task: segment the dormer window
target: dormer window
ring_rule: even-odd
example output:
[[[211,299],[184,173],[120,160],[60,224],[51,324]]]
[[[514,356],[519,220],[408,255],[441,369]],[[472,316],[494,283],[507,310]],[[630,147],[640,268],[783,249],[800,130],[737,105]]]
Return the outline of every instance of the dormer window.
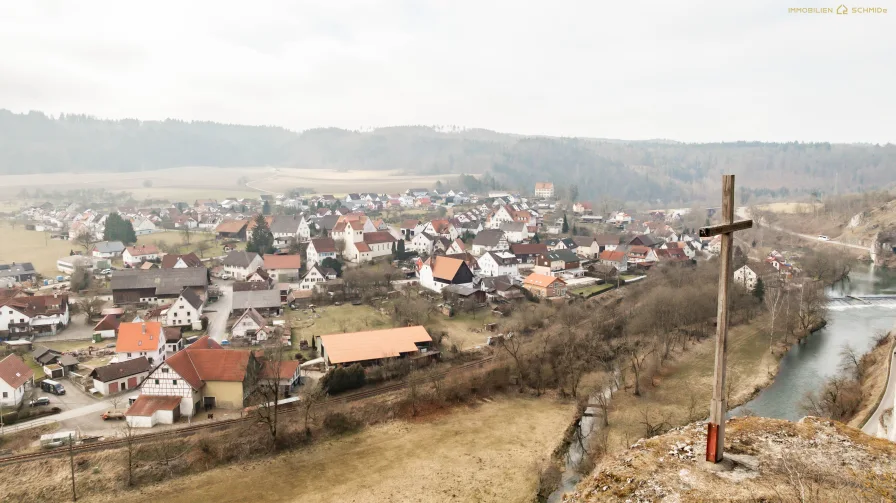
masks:
[[[141,340],[139,341],[138,342],[138,346],[142,346],[142,340]]]

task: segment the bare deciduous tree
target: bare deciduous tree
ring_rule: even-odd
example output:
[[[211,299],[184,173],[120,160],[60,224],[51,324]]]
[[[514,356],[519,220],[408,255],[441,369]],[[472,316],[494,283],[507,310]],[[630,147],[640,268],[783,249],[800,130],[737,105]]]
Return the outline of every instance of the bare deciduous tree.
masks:
[[[191,228],[187,225],[184,225],[181,229],[181,238],[184,243],[188,245],[191,243],[193,232]]]
[[[283,367],[284,347],[279,337],[274,337],[269,341],[264,350],[263,366],[256,380],[254,392],[255,398],[259,403],[253,412],[257,422],[265,425],[269,435],[272,449],[276,449],[277,445],[279,421],[279,401],[283,396],[281,381]]]
[[[77,245],[83,247],[85,254],[90,252],[93,248],[96,243],[99,242],[94,233],[89,230],[84,229],[75,236],[74,241]]]
[[[77,301],[77,305],[80,312],[85,314],[87,323],[100,315],[102,310],[105,305],[105,301],[96,296],[86,296]]]
[[[211,247],[211,243],[206,240],[200,240],[196,245],[196,250],[198,251],[200,258],[204,258],[204,252],[209,250]]]
[[[121,433],[125,440],[126,458],[127,484],[128,487],[133,486],[134,480],[134,469],[136,466],[136,450],[137,446],[135,440],[137,434],[136,430],[127,419],[122,426]]]
[[[326,398],[326,392],[317,382],[313,385],[306,385],[300,395],[300,405],[303,412],[305,435],[311,436],[310,423],[312,418],[312,414],[316,406]]]

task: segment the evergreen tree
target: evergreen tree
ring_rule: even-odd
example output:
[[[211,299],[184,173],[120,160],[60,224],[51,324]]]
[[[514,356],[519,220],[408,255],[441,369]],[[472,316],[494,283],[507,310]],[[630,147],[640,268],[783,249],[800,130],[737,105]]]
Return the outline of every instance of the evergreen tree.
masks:
[[[568,233],[570,229],[567,218],[567,216],[564,212],[562,227],[562,233]]]
[[[252,231],[252,236],[247,245],[246,250],[248,251],[262,254],[273,253],[275,250],[273,246],[274,238],[266,219],[262,213],[255,217],[255,227]]]
[[[106,219],[103,238],[107,241],[120,241],[126,244],[132,244],[137,242],[136,235],[131,222],[122,218],[117,212],[113,212]]]
[[[406,258],[406,254],[404,241],[403,240],[399,240],[397,244],[397,251],[396,255],[399,260]]]
[[[761,278],[758,278],[753,291],[753,294],[761,303],[764,299],[764,293],[765,289],[764,284]]]
[[[534,243],[540,243],[540,236],[536,233],[534,233],[531,239],[531,242]]]
[[[325,268],[330,268],[336,271],[337,276],[341,275],[342,267],[342,263],[335,259],[331,257],[327,257],[321,262],[321,266]]]

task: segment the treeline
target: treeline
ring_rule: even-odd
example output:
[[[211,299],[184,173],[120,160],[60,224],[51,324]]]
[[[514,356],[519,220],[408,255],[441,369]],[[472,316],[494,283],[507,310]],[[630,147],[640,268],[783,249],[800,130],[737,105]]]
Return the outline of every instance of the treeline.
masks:
[[[530,190],[535,181],[550,180],[565,190],[576,186],[580,198],[641,202],[656,205],[705,200],[718,191],[720,173],[744,174],[738,183],[742,205],[768,198],[841,193],[890,186],[896,179],[896,145],[748,142],[695,144],[655,141],[631,142],[576,138],[527,137],[480,130],[445,132],[422,126],[383,128],[365,133],[332,128],[309,130],[299,134],[279,127],[230,125],[207,122],[102,120],[82,115],[64,115],[53,118],[38,112],[16,114],[0,109],[0,174],[60,172],[134,171],[195,165],[229,167],[268,165],[346,170],[395,170],[408,174],[491,174],[481,184],[464,178],[463,189],[474,190],[501,188]]]

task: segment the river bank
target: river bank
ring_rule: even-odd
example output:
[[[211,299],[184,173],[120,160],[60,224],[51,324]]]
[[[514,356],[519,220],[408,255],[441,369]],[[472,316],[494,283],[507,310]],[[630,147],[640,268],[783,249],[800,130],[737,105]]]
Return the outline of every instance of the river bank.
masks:
[[[841,351],[847,344],[857,355],[863,355],[872,350],[877,333],[888,332],[896,323],[896,305],[889,301],[873,302],[876,297],[883,299],[896,294],[896,272],[865,267],[853,267],[848,278],[834,284],[827,291],[830,300],[827,316],[827,324],[813,333],[811,337],[803,336],[799,344],[794,344],[785,353],[778,364],[778,369],[771,383],[746,404],[731,411],[729,417],[754,414],[766,417],[796,421],[806,415],[801,405],[807,393],[817,393],[828,379],[838,372],[842,358]],[[850,304],[841,301],[858,296],[871,300]]]

